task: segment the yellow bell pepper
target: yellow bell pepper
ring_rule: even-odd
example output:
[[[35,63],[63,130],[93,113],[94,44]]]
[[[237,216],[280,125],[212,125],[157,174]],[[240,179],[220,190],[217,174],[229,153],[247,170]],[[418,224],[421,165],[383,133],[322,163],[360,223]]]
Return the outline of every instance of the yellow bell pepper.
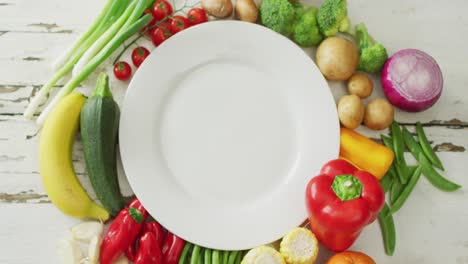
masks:
[[[340,158],[345,159],[357,167],[374,175],[378,180],[382,179],[392,164],[394,157],[393,151],[383,145],[379,144],[368,138],[350,129],[345,128],[341,128],[340,135]]]

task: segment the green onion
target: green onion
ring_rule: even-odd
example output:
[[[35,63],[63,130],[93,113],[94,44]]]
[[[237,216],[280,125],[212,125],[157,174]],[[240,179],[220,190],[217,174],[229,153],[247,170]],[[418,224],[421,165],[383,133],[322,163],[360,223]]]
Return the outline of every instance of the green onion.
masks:
[[[62,55],[57,58],[53,64],[53,67],[54,71],[63,66],[70,57],[71,55],[75,53],[85,40],[93,34],[93,33],[102,22],[105,16],[109,11],[112,5],[116,5],[114,0],[107,0],[107,1],[100,13],[93,23],[90,26],[85,33],[82,34]]]
[[[187,242],[184,247],[178,262],[178,264],[185,264],[187,259],[188,254],[192,246],[192,244],[188,242]]]
[[[127,7],[130,1],[128,0],[113,0],[111,5],[108,10],[104,10],[101,14],[105,13],[101,20],[99,25],[89,35],[84,42],[74,45],[76,50],[73,55],[70,55],[68,60],[43,86],[32,99],[25,111],[23,115],[27,118],[31,119],[39,106],[46,98],[51,89],[56,85],[56,83],[71,71],[76,63],[91,45],[95,42],[97,38],[105,32],[120,16]],[[84,35],[88,35],[87,31]],[[106,4],[105,9],[108,8]],[[94,22],[92,26],[94,28]]]
[[[112,26],[107,29],[104,34],[103,34],[89,47],[83,55],[74,66],[72,74],[73,76],[77,75],[96,54],[119,32],[123,29],[127,28],[129,22],[133,22],[131,16],[136,8],[136,2],[132,2],[125,11],[119,18],[116,22],[112,24]]]
[[[104,61],[127,39],[131,36],[139,31],[144,27],[152,20],[152,15],[146,14],[134,23],[129,27],[123,31],[118,33],[112,39],[96,56],[91,59],[81,71],[70,80],[68,82],[59,92],[47,106],[37,119],[37,123],[40,125],[42,124],[48,114],[53,108],[61,99],[62,97],[67,95],[70,93],[84,80]],[[152,0],[141,0],[138,2],[147,2]],[[135,8],[134,12],[138,10]]]

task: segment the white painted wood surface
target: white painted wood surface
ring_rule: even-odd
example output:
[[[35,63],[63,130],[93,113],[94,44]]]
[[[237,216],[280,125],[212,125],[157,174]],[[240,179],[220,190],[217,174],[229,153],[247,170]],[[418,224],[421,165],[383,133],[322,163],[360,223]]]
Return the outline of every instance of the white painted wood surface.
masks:
[[[468,41],[468,2],[464,0],[438,1],[434,0],[393,1],[376,0],[349,0],[349,12],[353,23],[364,21],[373,35],[387,47],[390,53],[405,48],[419,48],[431,54],[440,63],[445,79],[445,89],[439,102],[432,108],[422,113],[413,114],[397,111],[396,120],[409,125],[411,130],[416,120],[425,123],[428,137],[434,141],[434,145],[446,167],[446,176],[466,187],[454,193],[446,193],[436,190],[424,178],[419,182],[412,196],[395,216],[397,232],[397,247],[395,255],[391,257],[385,256],[379,226],[375,223],[366,229],[352,249],[363,251],[372,256],[380,264],[393,263],[468,264],[468,177],[466,170],[468,139],[468,79],[467,70],[468,52],[466,48]],[[87,26],[100,10],[105,0],[66,1],[62,0],[0,0],[0,209],[2,213],[0,220],[0,263],[12,264],[41,263],[57,263],[55,248],[59,240],[67,237],[69,228],[79,221],[62,215],[49,201],[43,189],[38,171],[37,152],[37,129],[34,123],[23,119],[21,114],[28,102],[32,89],[40,87],[51,74],[50,64]],[[74,161],[81,180],[90,192],[94,196],[85,176],[81,147],[77,143],[74,154]],[[127,83],[112,81],[112,88],[118,101],[122,102]],[[346,92],[342,83],[329,83],[336,99]],[[132,192],[121,172],[122,192],[129,197]],[[322,249],[318,263],[324,263],[329,253]],[[361,127],[360,131],[377,139],[378,134]],[[377,78],[374,97],[382,97]],[[319,0],[308,0],[308,4],[319,5]],[[306,49],[312,58],[314,49]]]

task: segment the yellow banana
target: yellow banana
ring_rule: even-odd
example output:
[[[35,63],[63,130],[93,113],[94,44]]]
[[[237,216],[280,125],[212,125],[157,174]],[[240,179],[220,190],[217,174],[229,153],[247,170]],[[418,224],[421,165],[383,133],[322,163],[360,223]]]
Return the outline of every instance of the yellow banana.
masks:
[[[80,117],[80,111],[86,99],[81,93],[72,93],[61,100],[51,112],[45,121],[41,133],[39,147],[39,154],[40,172],[45,189],[49,197],[56,207],[69,216],[80,218],[91,218],[106,221],[109,217],[109,213],[103,208],[95,203],[88,195],[79,181],[75,173],[72,160],[72,149],[76,134],[78,129]]]

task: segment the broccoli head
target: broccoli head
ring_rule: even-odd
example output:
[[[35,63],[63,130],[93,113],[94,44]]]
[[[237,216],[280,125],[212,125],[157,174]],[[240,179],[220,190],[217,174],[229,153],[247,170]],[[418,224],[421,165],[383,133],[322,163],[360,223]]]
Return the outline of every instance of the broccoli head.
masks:
[[[305,10],[297,19],[293,32],[293,40],[299,45],[304,47],[308,47],[312,46],[317,45],[321,42],[323,38],[320,32],[318,27],[316,18],[317,12],[317,8],[312,7]]]
[[[260,6],[260,11],[261,23],[265,26],[283,35],[288,36],[292,33],[295,19],[295,15],[296,11],[292,4],[287,0],[263,0]]]
[[[388,55],[385,47],[381,44],[375,41],[368,33],[366,26],[362,23],[355,26],[355,35],[358,46],[360,57],[358,67],[359,70],[374,74],[379,72],[382,68],[388,58]]]
[[[349,32],[350,28],[350,21],[347,15],[347,4],[346,0],[325,0],[320,7],[318,12],[317,19],[318,24],[321,32],[324,36],[328,37],[336,35],[339,32]]]

